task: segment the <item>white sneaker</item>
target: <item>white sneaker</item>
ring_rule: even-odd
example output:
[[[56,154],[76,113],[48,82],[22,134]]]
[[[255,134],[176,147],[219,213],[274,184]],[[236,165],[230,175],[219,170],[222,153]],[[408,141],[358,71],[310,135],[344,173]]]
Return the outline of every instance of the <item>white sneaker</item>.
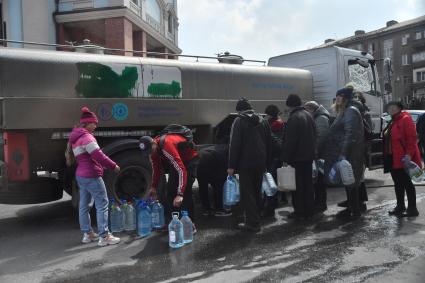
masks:
[[[86,244],[97,240],[99,239],[99,235],[93,232],[89,232],[91,233],[84,233],[83,240],[82,238],[82,243]]]
[[[109,234],[105,237],[100,237],[98,242],[98,246],[104,247],[102,246],[113,245],[118,244],[120,242],[120,238],[116,237],[115,238],[112,234]]]

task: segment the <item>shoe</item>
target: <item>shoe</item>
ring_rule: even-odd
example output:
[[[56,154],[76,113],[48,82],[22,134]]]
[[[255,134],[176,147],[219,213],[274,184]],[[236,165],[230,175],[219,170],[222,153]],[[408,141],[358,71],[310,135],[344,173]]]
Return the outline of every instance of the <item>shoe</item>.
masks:
[[[322,213],[327,210],[327,206],[326,205],[324,206],[316,206],[314,209],[314,213]]]
[[[336,215],[337,218],[349,218],[351,215],[351,210],[347,208],[348,209],[345,209],[341,211],[339,211]]]
[[[397,206],[398,207],[396,207],[391,211],[388,212],[389,215],[400,216],[406,211],[406,208],[401,208]]]
[[[102,246],[101,247],[109,245],[114,245],[119,243],[120,242],[120,238],[116,237],[109,233],[106,237],[100,237],[98,242],[98,246]]]
[[[240,223],[237,225],[237,229],[244,231],[252,232],[256,233],[261,231],[261,226],[255,226],[244,223]]]
[[[338,207],[342,207],[347,208],[348,206],[348,201],[347,200],[342,202],[341,202],[337,204]]]
[[[262,217],[265,218],[270,218],[275,217],[275,210],[273,209],[268,209],[270,210],[266,210],[262,213]]]
[[[82,243],[86,244],[97,240],[99,239],[99,235],[93,232],[89,232],[91,233],[84,233],[82,241]]]
[[[363,213],[367,211],[367,207],[366,203],[361,203],[359,207],[361,213]]]
[[[214,215],[214,216],[219,217],[225,217],[232,216],[232,212],[229,210],[219,210],[215,212]]]
[[[401,214],[400,216],[403,217],[415,217],[419,216],[419,212],[418,212],[417,208],[413,209],[407,209],[406,212]]]

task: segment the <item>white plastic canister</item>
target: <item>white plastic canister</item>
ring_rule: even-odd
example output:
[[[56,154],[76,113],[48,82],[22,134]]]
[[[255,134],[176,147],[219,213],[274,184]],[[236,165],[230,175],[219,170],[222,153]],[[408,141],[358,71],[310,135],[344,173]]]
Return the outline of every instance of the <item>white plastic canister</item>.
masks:
[[[277,169],[278,185],[279,191],[295,191],[296,189],[295,174],[295,170],[293,167],[289,166],[284,166],[284,167]]]

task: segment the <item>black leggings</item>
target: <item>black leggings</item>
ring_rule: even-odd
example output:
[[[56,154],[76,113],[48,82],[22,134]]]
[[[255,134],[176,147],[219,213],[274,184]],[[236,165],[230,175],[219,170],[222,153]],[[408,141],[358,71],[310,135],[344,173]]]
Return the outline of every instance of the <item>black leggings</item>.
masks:
[[[405,191],[408,199],[408,209],[416,209],[416,194],[415,187],[412,182],[409,176],[404,169],[391,169],[391,175],[394,182],[395,190],[397,201],[397,207],[403,209],[405,208],[405,200],[404,202],[405,195]]]

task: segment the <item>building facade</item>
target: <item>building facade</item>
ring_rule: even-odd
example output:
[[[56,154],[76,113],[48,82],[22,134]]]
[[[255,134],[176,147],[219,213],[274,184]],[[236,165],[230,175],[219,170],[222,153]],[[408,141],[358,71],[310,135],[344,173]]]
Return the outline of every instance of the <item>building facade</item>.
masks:
[[[65,44],[68,42],[75,42],[80,43],[85,39],[89,39],[92,44],[99,45],[107,48],[176,54],[180,54],[181,50],[178,47],[178,31],[177,0],[59,0],[57,12],[55,18],[57,25],[57,29],[58,43]],[[114,54],[127,55],[146,56],[146,53],[120,52],[113,52]],[[160,56],[164,58],[173,58],[176,56]]]
[[[56,5],[55,0],[40,0],[36,1],[32,0],[0,0],[0,18],[1,22],[0,35],[2,39],[31,42],[56,43],[56,36],[55,23],[53,15],[56,10]],[[19,43],[7,43],[6,45],[10,47],[24,47],[28,48],[35,47],[34,45],[23,44]],[[36,48],[50,48],[48,47],[38,47]]]
[[[98,45],[106,48],[177,54],[181,53],[178,44],[178,31],[177,0],[36,0],[0,0],[0,18],[1,22],[0,33],[1,38],[18,41],[67,44],[71,43],[79,45],[86,39],[90,40],[91,44]],[[111,51],[106,51],[107,54],[146,56],[146,53]],[[17,43],[2,44],[11,47],[41,48],[40,46]],[[156,57],[169,58],[176,58],[176,56],[165,56]],[[54,47],[43,47],[53,49]]]
[[[418,18],[403,22],[391,21],[387,22],[385,27],[374,31],[368,32],[361,30],[355,31],[354,35],[340,40],[327,39],[320,47],[333,45],[367,52],[373,55],[377,62],[378,71],[380,75],[380,82],[381,90],[385,89],[383,77],[383,67],[385,58],[390,58],[392,62],[391,99],[402,101],[412,108],[421,108],[425,109],[425,15]]]

